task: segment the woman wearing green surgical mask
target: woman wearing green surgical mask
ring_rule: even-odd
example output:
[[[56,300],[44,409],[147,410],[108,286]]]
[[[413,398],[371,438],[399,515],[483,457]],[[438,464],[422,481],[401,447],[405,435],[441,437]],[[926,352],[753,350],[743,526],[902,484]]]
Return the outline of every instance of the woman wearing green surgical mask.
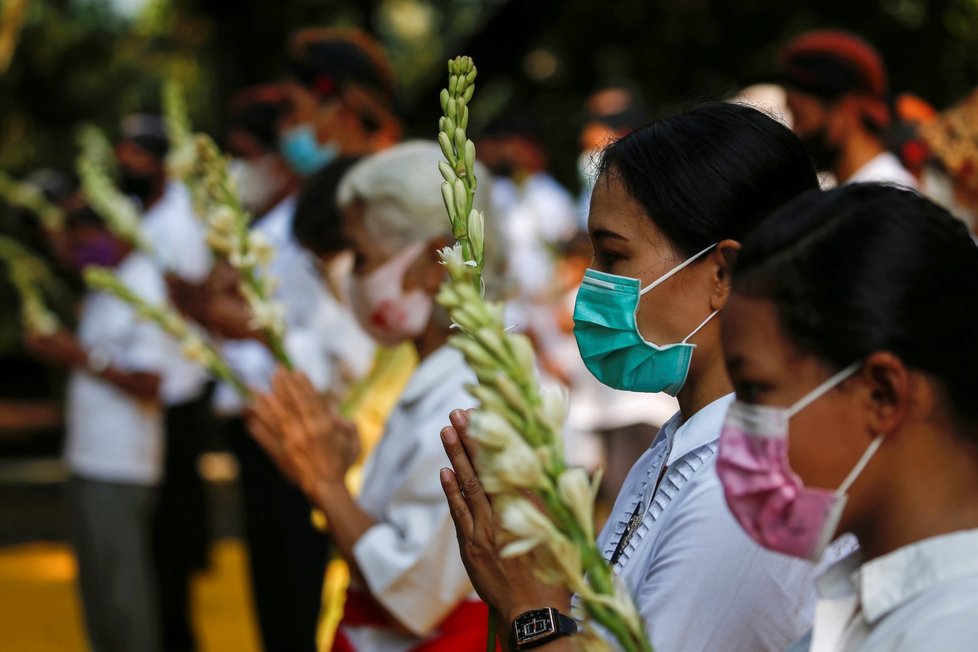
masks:
[[[783,650],[809,627],[814,606],[813,564],[764,550],[744,533],[727,509],[714,466],[719,434],[733,391],[724,364],[717,314],[725,308],[730,292],[730,267],[744,235],[769,213],[801,192],[819,187],[814,169],[800,141],[781,124],[754,109],[730,104],[706,104],[635,131],[605,149],[590,206],[589,229],[595,259],[580,289],[575,310],[575,333],[584,363],[602,382],[615,388],[643,392],[667,392],[677,397],[681,411],[668,421],[630,472],[598,542],[599,549],[633,593],[657,651],[672,652]],[[509,625],[516,649],[526,649],[511,624],[524,613],[550,607],[569,615],[571,594],[536,580],[531,557],[501,560],[491,506],[470,463],[471,445],[465,437],[466,413],[457,410],[441,435],[455,471],[442,471],[442,482],[454,516],[464,558],[474,586]],[[559,631],[541,649],[572,649],[572,639]]]

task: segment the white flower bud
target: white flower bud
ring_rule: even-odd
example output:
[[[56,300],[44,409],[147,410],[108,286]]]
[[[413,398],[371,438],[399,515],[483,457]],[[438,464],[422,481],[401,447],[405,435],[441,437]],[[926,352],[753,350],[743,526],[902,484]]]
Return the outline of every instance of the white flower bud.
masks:
[[[442,89],[439,97],[443,114],[447,112],[450,99],[450,95],[447,89]]]
[[[451,140],[447,134],[441,131],[437,136],[442,152],[450,164],[454,165],[457,159],[452,146]]]
[[[579,525],[589,540],[594,538],[593,529],[594,498],[590,481],[585,470],[578,467],[568,469],[560,475],[557,482],[559,495],[562,501],[572,512]]]
[[[482,260],[484,251],[484,218],[481,212],[474,209],[469,213],[467,224],[467,236],[472,246],[474,259],[478,262]]]
[[[458,215],[456,207],[453,186],[453,184],[446,181],[441,186],[442,197],[451,221],[454,226],[458,220]]]

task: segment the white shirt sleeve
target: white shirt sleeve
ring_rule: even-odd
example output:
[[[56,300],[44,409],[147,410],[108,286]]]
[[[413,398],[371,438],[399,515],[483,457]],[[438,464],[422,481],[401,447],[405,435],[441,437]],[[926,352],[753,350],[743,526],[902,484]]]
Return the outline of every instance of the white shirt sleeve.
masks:
[[[654,556],[645,578],[638,586],[640,611],[651,634],[653,645],[661,652],[706,652],[720,650],[727,652],[782,652],[807,629],[811,621],[815,598],[812,564],[765,550],[747,537],[726,509],[720,487],[711,463],[696,474],[705,480],[696,484],[679,513],[667,523],[656,544],[667,542]],[[812,589],[800,596],[797,588],[807,584]]]
[[[402,624],[418,636],[427,636],[473,590],[460,558],[454,527],[438,476],[438,470],[447,464],[447,458],[427,454],[411,461],[411,470],[404,484],[390,502],[383,521],[370,528],[354,546],[354,556],[372,595]],[[432,423],[431,435],[437,438],[437,428]]]

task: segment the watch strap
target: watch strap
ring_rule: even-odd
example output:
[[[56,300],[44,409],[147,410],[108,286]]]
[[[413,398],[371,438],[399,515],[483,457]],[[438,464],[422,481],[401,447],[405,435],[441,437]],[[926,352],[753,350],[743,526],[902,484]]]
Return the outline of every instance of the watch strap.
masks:
[[[528,650],[550,642],[562,636],[569,636],[579,633],[580,629],[575,619],[560,612],[554,608],[545,608],[544,611],[548,611],[554,628],[549,635],[529,641],[521,642],[517,636],[517,624],[523,617],[541,610],[531,610],[519,615],[513,621],[510,628],[510,634],[511,648],[515,650]]]

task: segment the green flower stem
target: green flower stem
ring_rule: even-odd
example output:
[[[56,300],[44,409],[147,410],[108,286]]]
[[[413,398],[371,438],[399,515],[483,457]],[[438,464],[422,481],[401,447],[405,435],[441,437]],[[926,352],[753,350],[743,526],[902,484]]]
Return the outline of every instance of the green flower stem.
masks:
[[[109,269],[96,266],[89,266],[84,271],[85,282],[91,288],[110,293],[120,300],[132,307],[137,316],[157,324],[160,328],[183,344],[185,338],[196,335],[192,333],[189,324],[181,317],[167,308],[151,305],[133,292]],[[201,337],[200,341],[206,354],[206,366],[213,375],[231,385],[241,398],[247,401],[250,396],[250,392],[245,384],[241,381],[212,344]]]

